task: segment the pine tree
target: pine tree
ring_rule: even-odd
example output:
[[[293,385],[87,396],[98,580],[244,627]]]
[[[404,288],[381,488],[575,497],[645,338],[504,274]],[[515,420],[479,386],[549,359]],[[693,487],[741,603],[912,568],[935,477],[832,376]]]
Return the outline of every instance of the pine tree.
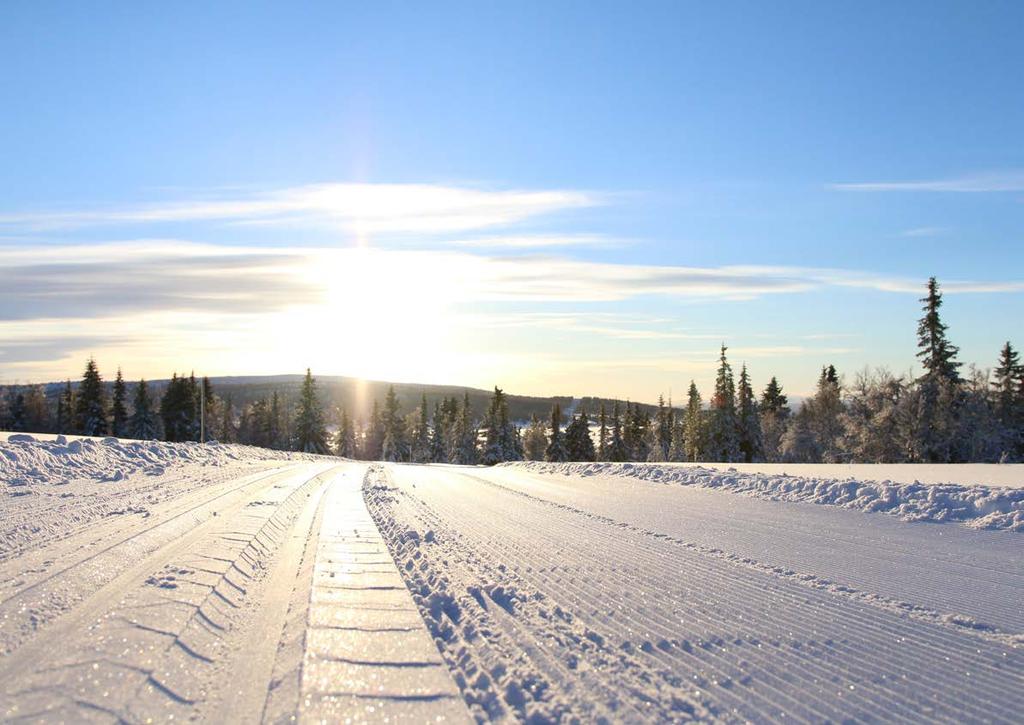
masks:
[[[793,417],[791,423],[783,437],[782,446],[782,457],[785,462],[796,463],[811,463],[820,462],[821,455],[816,438],[811,428],[810,421],[809,406],[806,401]]]
[[[479,459],[477,440],[478,436],[478,429],[473,417],[468,391],[464,392],[463,404],[459,410],[458,422],[455,428],[455,433],[453,437],[457,444],[453,462],[464,465],[475,465]]]
[[[336,440],[336,455],[345,458],[355,458],[356,452],[355,432],[353,422],[348,415],[346,410],[342,409],[340,417],[340,421],[339,428]]]
[[[627,460],[629,454],[624,440],[622,420],[618,400],[613,403],[611,438],[607,451],[607,460],[611,462],[623,462]]]
[[[234,421],[234,414],[233,397],[231,393],[228,393],[221,403],[219,412],[220,414],[220,419],[217,431],[217,439],[223,443],[231,443],[237,441],[237,436]]]
[[[64,389],[61,393],[58,401],[56,427],[56,432],[62,434],[71,433],[74,428],[75,397],[70,380],[68,380]]]
[[[534,461],[544,461],[548,442],[544,423],[534,414],[524,434],[524,450],[526,459]]]
[[[656,417],[656,442],[661,449],[661,453],[657,460],[662,461],[668,460],[668,455],[671,444],[673,424],[673,410],[670,403],[666,406],[663,396],[659,394],[658,403],[658,409]],[[650,460],[650,454],[647,459]]]
[[[507,396],[500,388],[496,387],[484,423],[485,439],[483,457],[483,462],[488,465],[509,461],[522,460],[521,443],[516,430],[509,419]]]
[[[128,433],[132,438],[140,440],[154,440],[158,436],[156,416],[153,410],[153,404],[146,381],[142,378],[136,388],[134,397],[132,414],[127,424]]]
[[[296,449],[308,453],[329,454],[326,431],[323,413],[316,390],[316,382],[311,374],[311,370],[307,368],[307,372],[302,384],[295,420],[295,431]]]
[[[422,396],[421,405],[419,409],[419,417],[413,431],[413,436],[411,460],[417,463],[428,463],[431,459],[431,440],[428,414],[427,399],[425,393]]]
[[[566,428],[565,435],[565,446],[569,461],[592,462],[596,460],[596,453],[594,443],[590,433],[590,421],[585,409],[581,409],[580,413],[575,417]]]
[[[762,445],[764,460],[768,462],[782,462],[782,439],[785,433],[789,416],[791,411],[788,405],[788,399],[777,379],[773,376],[762,394],[760,405],[760,423],[762,434]]]
[[[374,399],[370,417],[366,427],[363,443],[363,447],[362,456],[364,460],[381,460],[383,456],[384,428],[384,423],[378,402]]]
[[[545,460],[552,462],[564,462],[568,460],[568,454],[560,427],[561,427],[561,409],[559,404],[555,403],[552,409],[550,421],[550,430],[548,447],[545,452]]]
[[[726,345],[721,346],[720,361],[716,379],[715,392],[710,403],[706,458],[711,461],[729,462],[734,461],[739,457],[738,425],[736,414],[735,385],[731,368],[726,357]]]
[[[671,462],[683,462],[688,460],[686,449],[685,430],[684,419],[677,417],[672,427],[672,436],[667,460]]]
[[[816,449],[821,457],[819,462],[832,463],[840,462],[842,458],[841,441],[843,430],[842,421],[843,409],[841,386],[837,372],[832,364],[822,368],[815,396],[806,404],[807,422],[816,441]]]
[[[78,392],[75,411],[76,429],[81,435],[92,436],[105,436],[109,432],[106,394],[100,373],[93,358],[89,358]]]
[[[111,432],[114,437],[124,437],[127,435],[128,413],[126,406],[126,387],[123,378],[121,368],[118,367],[113,389],[113,393],[111,409]]]
[[[737,410],[739,429],[739,447],[741,455],[743,461],[748,462],[760,461],[763,455],[762,444],[762,433],[757,402],[754,395],[745,363],[741,368],[739,383]]]
[[[955,360],[959,349],[947,340],[946,333],[948,328],[940,319],[939,309],[942,303],[942,296],[935,278],[930,277],[927,287],[928,292],[926,297],[922,298],[924,315],[919,321],[918,330],[918,355],[925,370],[924,377],[943,379],[954,383],[960,380],[958,370],[961,364]]]
[[[384,435],[382,450],[382,456],[383,460],[394,462],[403,462],[408,461],[410,451],[406,433],[405,422],[400,412],[400,405],[393,386],[390,386],[386,396],[383,415]]]
[[[684,418],[684,435],[686,459],[692,462],[703,460],[706,438],[705,419],[702,400],[694,381],[691,379],[686,410]]]
[[[993,412],[1000,429],[999,434],[1003,450],[1008,457],[1019,458],[1024,454],[1024,366],[1021,365],[1018,353],[1008,340],[1001,350],[998,364],[993,372],[992,390],[993,398]]]

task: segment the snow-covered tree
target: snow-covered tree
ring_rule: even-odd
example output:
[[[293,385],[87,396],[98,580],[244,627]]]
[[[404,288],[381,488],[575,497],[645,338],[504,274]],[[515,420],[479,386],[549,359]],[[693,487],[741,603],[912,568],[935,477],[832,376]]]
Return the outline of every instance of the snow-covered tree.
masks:
[[[107,399],[102,379],[94,359],[90,357],[87,363],[78,391],[75,411],[76,431],[82,435],[91,436],[105,436],[109,432]]]
[[[550,420],[550,430],[548,446],[545,452],[545,460],[552,462],[564,462],[568,460],[568,452],[565,443],[564,437],[561,430],[561,409],[559,404],[555,403],[552,409]]]
[[[704,460],[705,443],[707,436],[702,400],[696,384],[692,379],[688,391],[688,398],[684,418],[684,438],[686,458],[690,462]]]
[[[374,399],[370,418],[366,425],[363,438],[362,455],[363,460],[381,460],[383,456],[384,432],[384,422],[378,402]]]
[[[341,409],[339,427],[336,440],[335,452],[337,456],[345,458],[355,458],[356,454],[356,447],[355,430],[353,422],[345,409]]]
[[[147,382],[142,378],[136,388],[133,403],[133,411],[127,423],[128,436],[140,440],[154,440],[158,437],[157,418],[153,409],[153,403]]]
[[[998,433],[1003,451],[1009,459],[1020,460],[1024,455],[1024,367],[1020,362],[1019,354],[1008,340],[1001,349],[998,363],[993,372],[992,388],[993,412],[1000,429]]]
[[[901,378],[897,378],[885,369],[879,369],[873,374],[866,370],[858,374],[846,397],[842,418],[843,433],[842,444],[844,456],[859,462],[876,463],[904,462],[908,455],[908,444],[902,412],[905,407],[904,401],[907,391],[907,383]]]
[[[544,461],[548,444],[548,440],[544,422],[534,414],[524,433],[523,438],[524,452],[527,460],[538,461]]]
[[[742,460],[746,462],[762,461],[763,449],[762,432],[757,402],[753,392],[745,363],[741,367],[738,393],[737,408],[739,447]]]
[[[735,385],[731,368],[726,357],[726,347],[723,343],[721,349],[714,393],[710,402],[708,431],[705,458],[710,461],[720,461],[725,462],[736,461],[739,457],[738,423],[736,414]]]
[[[522,460],[523,456],[522,445],[518,432],[510,420],[506,393],[496,386],[483,423],[485,438],[482,462],[488,465],[493,465],[500,462]]]
[[[788,404],[788,399],[774,375],[763,392],[759,406],[759,412],[762,435],[762,445],[764,460],[771,462],[780,462],[782,458],[782,438],[785,433],[790,411]]]
[[[224,398],[221,403],[219,411],[219,421],[216,434],[217,440],[223,443],[231,443],[237,441],[237,433],[234,420],[235,412],[233,402],[233,396],[229,392]]]
[[[466,465],[475,465],[479,459],[477,439],[478,435],[478,428],[473,417],[468,391],[464,393],[463,403],[459,410],[458,422],[454,427],[453,441],[455,445],[454,454],[452,458],[452,462]]]
[[[688,460],[686,449],[685,432],[685,424],[682,416],[676,416],[672,429],[672,436],[667,460],[673,462],[684,462]]]
[[[598,421],[599,421],[598,441],[596,454],[597,460],[602,461],[608,460],[609,437],[609,433],[606,409],[605,405],[602,401],[600,408]]]
[[[294,424],[296,449],[309,453],[326,454],[330,453],[327,441],[327,434],[323,413],[316,389],[316,382],[312,375],[308,368],[302,384]]]
[[[628,452],[623,435],[623,428],[619,402],[615,401],[613,405],[610,440],[607,450],[607,460],[611,462],[625,462],[628,458]]]
[[[674,418],[671,402],[666,406],[664,397],[659,394],[658,405],[658,410],[655,418],[656,434],[656,441],[661,450],[661,452],[657,460],[663,461],[668,459],[668,454],[671,443]],[[647,460],[651,460],[650,453]]]
[[[842,417],[843,413],[842,392],[840,380],[833,364],[823,367],[819,379],[816,392],[807,405],[808,422],[816,441],[816,447],[819,452],[821,462],[830,463],[840,462],[843,457],[841,446],[843,430]]]
[[[644,434],[645,449],[647,450],[647,457],[645,461],[654,463],[663,462],[667,459],[664,454],[659,439],[657,425],[648,427]]]
[[[113,385],[113,391],[111,409],[111,432],[114,437],[125,437],[127,434],[128,418],[128,412],[126,404],[127,392],[122,373],[121,368],[118,367],[114,384]]]
[[[384,430],[384,437],[382,453],[383,460],[394,462],[408,461],[410,456],[410,447],[408,441],[405,422],[400,412],[400,405],[393,386],[390,386],[385,399],[383,416]]]
[[[565,446],[569,461],[592,462],[597,458],[593,440],[590,434],[590,421],[585,409],[581,409],[580,413],[570,422],[565,431]]]
[[[70,380],[68,380],[58,399],[55,426],[56,432],[64,434],[73,432],[74,427],[74,419],[75,401],[74,394]]]
[[[430,432],[427,397],[423,392],[421,402],[412,430],[412,436],[410,460],[417,463],[429,463],[431,456]]]
[[[811,426],[811,417],[809,402],[805,401],[796,414],[791,416],[791,420],[782,440],[782,455],[783,461],[791,463],[811,463],[820,462],[821,456],[817,441]]]

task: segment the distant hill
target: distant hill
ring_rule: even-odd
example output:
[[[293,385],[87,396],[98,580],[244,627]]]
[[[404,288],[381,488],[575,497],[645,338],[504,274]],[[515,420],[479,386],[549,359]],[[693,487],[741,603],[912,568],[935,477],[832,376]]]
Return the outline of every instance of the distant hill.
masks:
[[[358,419],[365,419],[369,415],[374,399],[382,404],[389,386],[393,385],[403,411],[409,413],[420,405],[422,395],[426,394],[429,408],[444,397],[457,397],[460,401],[467,392],[476,418],[482,417],[494,391],[460,386],[370,381],[340,376],[316,376],[322,402],[332,418],[334,411],[343,408]],[[257,376],[219,376],[210,378],[215,394],[221,397],[230,396],[236,409],[261,398],[266,398],[276,391],[289,406],[297,399],[303,375],[299,374]],[[603,402],[610,413],[614,399],[587,397],[575,399],[569,396],[544,397],[514,395],[507,390],[510,416],[520,423],[528,421],[534,413],[543,418],[549,415],[553,405],[558,402],[564,411],[573,412],[583,406],[588,412],[596,414]],[[158,398],[168,383],[167,379],[146,381]],[[66,383],[45,384],[47,397],[55,398]],[[130,401],[135,381],[127,381]],[[646,405],[641,406],[653,410],[656,406]],[[107,378],[108,388],[112,382]]]

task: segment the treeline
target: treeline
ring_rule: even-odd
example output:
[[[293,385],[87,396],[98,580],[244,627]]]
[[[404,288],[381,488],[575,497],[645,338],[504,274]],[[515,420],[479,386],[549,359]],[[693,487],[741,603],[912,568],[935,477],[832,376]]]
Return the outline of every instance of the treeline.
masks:
[[[815,394],[794,411],[775,376],[758,396],[752,388],[745,364],[736,377],[722,345],[715,384],[707,404],[692,380],[684,408],[660,398],[657,408],[632,403],[602,402],[590,413],[583,407],[566,415],[556,401],[548,421],[535,416],[522,429],[510,419],[508,397],[497,387],[478,418],[467,393],[438,399],[431,408],[424,393],[420,405],[405,414],[393,385],[365,418],[358,420],[342,408],[325,412],[316,381],[308,369],[293,404],[276,391],[236,408],[229,393],[221,397],[207,378],[173,375],[157,400],[144,379],[128,386],[119,369],[109,390],[91,358],[77,387],[68,381],[54,402],[48,399],[42,386],[10,387],[0,398],[0,429],[182,441],[214,440],[286,450],[301,450],[367,460],[485,464],[526,459],[556,461],[859,462],[987,462],[1024,460],[1024,367],[1010,341],[1004,345],[992,374],[971,368],[965,376],[939,312],[943,300],[935,279],[930,279],[917,334],[922,376],[897,376],[885,370],[865,371],[846,382],[831,364],[822,368]]]

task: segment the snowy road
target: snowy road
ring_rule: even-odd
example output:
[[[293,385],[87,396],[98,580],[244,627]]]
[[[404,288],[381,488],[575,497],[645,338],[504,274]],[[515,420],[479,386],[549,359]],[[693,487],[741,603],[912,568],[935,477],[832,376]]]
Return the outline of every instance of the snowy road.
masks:
[[[0,476],[8,494],[0,502],[0,719],[4,722],[148,722],[178,720],[229,723],[391,719],[468,721],[467,711],[363,503],[361,491],[365,465],[312,456],[293,462],[266,451],[223,448],[190,449],[158,444],[97,443],[94,450],[63,452],[56,443],[10,443],[0,453],[20,466],[50,454],[62,456],[69,477],[38,475],[28,484],[17,473]],[[115,479],[87,468],[139,457],[175,456],[184,451],[193,455],[186,463],[167,461],[158,474],[137,467]]]
[[[538,474],[520,468],[470,469],[456,467],[393,466],[372,471],[366,489],[368,504],[476,718],[577,716],[585,720],[678,720],[692,717],[723,720],[1019,722],[1024,706],[1024,614],[1024,569],[1018,532],[972,530],[960,524],[911,524],[892,517],[811,504],[765,501],[734,494],[622,479]]]

